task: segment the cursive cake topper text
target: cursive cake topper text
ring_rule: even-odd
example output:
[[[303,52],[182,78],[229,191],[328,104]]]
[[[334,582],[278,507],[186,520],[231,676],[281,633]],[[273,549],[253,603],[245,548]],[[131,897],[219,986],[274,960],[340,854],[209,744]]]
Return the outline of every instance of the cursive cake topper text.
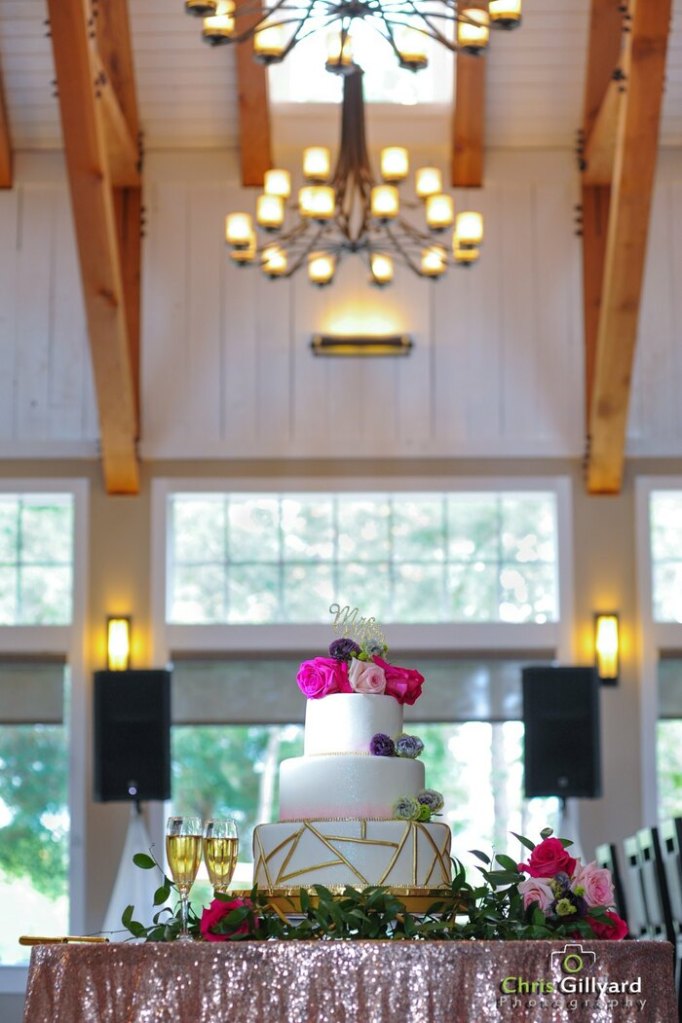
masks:
[[[374,617],[365,618],[360,616],[358,608],[351,609],[348,604],[342,608],[338,603],[332,603],[329,608],[329,612],[334,616],[333,629],[344,636],[354,639],[362,644],[372,642],[385,647],[385,641],[383,633],[379,624]]]

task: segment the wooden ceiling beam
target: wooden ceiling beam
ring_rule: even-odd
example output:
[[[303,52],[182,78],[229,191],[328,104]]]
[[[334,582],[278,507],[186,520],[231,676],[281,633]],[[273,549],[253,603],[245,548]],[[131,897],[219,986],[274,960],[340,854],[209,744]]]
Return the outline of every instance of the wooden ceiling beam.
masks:
[[[611,79],[589,136],[584,140],[583,157],[583,185],[610,185],[612,181],[618,129],[620,107],[626,86],[619,80]]]
[[[588,184],[586,180],[590,170],[586,153],[581,151],[582,187],[582,230],[585,375],[585,422],[588,431],[596,349],[596,341],[604,271],[611,184],[616,139],[614,134],[610,165],[606,184]],[[601,117],[602,129],[596,128],[602,110],[607,106],[611,112],[614,106],[606,98],[609,91],[613,94],[614,75],[621,59],[623,31],[623,18],[619,0],[592,0],[588,41],[588,56],[586,68],[582,144],[586,151],[591,141],[608,134],[605,126],[611,123],[605,112]],[[599,148],[602,156],[608,147],[605,141]],[[616,92],[618,99],[623,94]]]
[[[5,99],[1,71],[0,73],[0,188],[12,188],[13,182],[12,150],[9,123]]]
[[[95,55],[94,63],[98,97],[101,101],[107,154],[110,175],[113,185],[117,187],[140,187],[141,182],[139,145],[137,137],[133,135],[111,79],[109,78],[99,57]]]
[[[486,59],[484,54],[473,55],[458,50],[455,60],[455,87],[452,127],[451,184],[456,187],[482,187],[484,172]],[[487,3],[476,0],[461,5],[468,7],[481,7],[487,9]]]
[[[249,39],[235,47],[237,72],[239,134],[241,181],[243,186],[262,186],[265,172],[272,167],[271,126],[266,67],[254,60],[253,40]],[[240,20],[240,30],[247,28],[249,23],[246,17]],[[250,0],[237,0],[237,9],[246,4]],[[260,15],[257,11],[253,16],[253,22],[259,20]]]
[[[625,89],[620,106],[605,248],[588,422],[588,446],[585,465],[587,489],[591,493],[617,493],[621,487],[631,380],[637,333],[657,151],[672,0],[630,0],[631,18],[622,56]]]
[[[116,208],[107,150],[104,105],[98,92],[96,51],[86,0],[47,0],[58,89],[65,151],[99,413],[101,450],[105,482],[109,493],[137,493],[139,489],[139,469],[136,452],[137,424],[135,384],[131,361],[131,349]]]

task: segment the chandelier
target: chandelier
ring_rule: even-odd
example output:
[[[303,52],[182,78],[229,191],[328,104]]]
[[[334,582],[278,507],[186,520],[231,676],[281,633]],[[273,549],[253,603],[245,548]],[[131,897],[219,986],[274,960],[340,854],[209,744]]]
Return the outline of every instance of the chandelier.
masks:
[[[332,34],[326,66],[329,71],[347,72],[353,68],[350,52],[350,29],[355,19],[365,19],[390,44],[401,67],[416,71],[428,66],[424,40],[431,38],[451,50],[478,54],[487,48],[491,28],[512,29],[521,23],[521,0],[490,0],[481,6],[468,6],[455,0],[276,0],[267,8],[258,0],[185,0],[185,12],[203,18],[202,38],[212,46],[253,39],[255,58],[266,65],[281,62],[297,43],[316,32],[339,29]]]
[[[286,203],[291,194],[291,176],[285,169],[272,169],[265,173],[264,190],[257,200],[255,228],[251,215],[243,212],[229,213],[225,222],[225,239],[231,247],[231,258],[240,265],[259,264],[267,278],[289,277],[306,264],[310,281],[320,287],[331,283],[336,269],[346,254],[357,254],[367,259],[371,283],[382,287],[393,281],[395,260],[423,278],[440,278],[452,264],[469,266],[477,260],[483,237],[482,214],[470,211],[455,213],[453,197],[442,190],[442,176],[438,167],[421,167],[415,173],[415,193],[423,204],[425,228],[418,228],[402,216],[398,185],[409,173],[409,156],[405,147],[388,147],[381,151],[381,183],[375,181],[367,152],[362,81],[363,71],[355,64],[354,73],[344,76],[340,145],[335,169],[331,172],[331,156],[328,148],[316,146],[303,150],[303,175],[307,183],[299,189],[297,214],[292,225],[286,226]],[[420,203],[405,201],[404,206],[416,208]],[[452,234],[446,243],[445,234],[452,227]]]

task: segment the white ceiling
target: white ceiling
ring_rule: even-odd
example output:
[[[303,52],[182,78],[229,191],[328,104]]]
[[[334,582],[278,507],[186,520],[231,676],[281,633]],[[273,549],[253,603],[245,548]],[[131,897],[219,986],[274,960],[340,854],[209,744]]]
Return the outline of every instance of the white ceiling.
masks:
[[[489,146],[514,147],[572,148],[582,115],[582,94],[590,0],[524,0],[523,26],[503,40],[494,36],[487,60],[487,141]],[[199,22],[184,15],[182,0],[129,0],[141,121],[147,150],[170,148],[222,148],[236,145],[236,78],[232,47],[211,49],[199,41]],[[54,73],[50,43],[47,33],[45,0],[0,0],[0,57],[14,149],[48,149],[61,147],[59,112],[53,85]],[[682,0],[675,0],[661,138],[663,145],[682,146]],[[419,116],[418,108],[403,108],[405,120]],[[301,106],[300,117],[305,118],[308,106]]]

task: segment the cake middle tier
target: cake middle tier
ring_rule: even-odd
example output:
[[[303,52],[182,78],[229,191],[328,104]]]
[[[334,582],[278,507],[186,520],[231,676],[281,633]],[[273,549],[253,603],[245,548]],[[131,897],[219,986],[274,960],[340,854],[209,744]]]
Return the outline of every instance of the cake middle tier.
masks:
[[[280,820],[330,819],[335,818],[392,819],[394,805],[399,798],[407,796],[414,797],[424,788],[425,775],[424,766],[420,761],[405,758],[347,754],[331,754],[286,759],[280,766]]]

